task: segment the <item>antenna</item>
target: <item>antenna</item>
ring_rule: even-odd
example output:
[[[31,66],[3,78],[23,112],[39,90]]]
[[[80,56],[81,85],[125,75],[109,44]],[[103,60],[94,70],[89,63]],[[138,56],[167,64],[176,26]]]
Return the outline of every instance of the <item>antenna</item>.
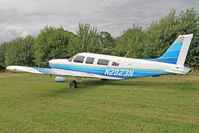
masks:
[[[127,56],[131,51],[130,49],[124,57],[128,57]]]

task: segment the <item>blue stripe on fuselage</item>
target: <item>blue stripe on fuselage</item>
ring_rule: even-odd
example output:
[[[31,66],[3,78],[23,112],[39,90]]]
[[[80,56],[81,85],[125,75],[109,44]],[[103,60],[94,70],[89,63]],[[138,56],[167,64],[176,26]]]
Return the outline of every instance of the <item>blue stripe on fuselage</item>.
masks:
[[[86,73],[99,75],[112,77],[119,78],[123,78],[125,79],[130,78],[141,77],[152,76],[168,74],[167,72],[162,71],[158,71],[142,70],[127,69],[115,68],[109,68],[95,67],[81,66],[67,65],[53,64],[49,64],[51,68],[61,69],[73,71],[77,71],[84,72]]]

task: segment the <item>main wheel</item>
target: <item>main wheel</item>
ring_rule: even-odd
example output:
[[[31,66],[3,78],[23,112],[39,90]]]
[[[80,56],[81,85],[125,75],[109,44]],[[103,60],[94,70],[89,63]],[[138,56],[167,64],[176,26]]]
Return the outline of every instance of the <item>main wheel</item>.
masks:
[[[77,83],[74,79],[74,81],[70,82],[70,88],[77,88]]]

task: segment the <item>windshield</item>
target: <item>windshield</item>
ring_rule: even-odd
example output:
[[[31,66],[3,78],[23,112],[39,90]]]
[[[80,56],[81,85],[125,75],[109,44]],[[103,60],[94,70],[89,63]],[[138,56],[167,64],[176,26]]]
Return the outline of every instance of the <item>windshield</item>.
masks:
[[[67,60],[71,62],[75,56],[72,56],[72,57]]]

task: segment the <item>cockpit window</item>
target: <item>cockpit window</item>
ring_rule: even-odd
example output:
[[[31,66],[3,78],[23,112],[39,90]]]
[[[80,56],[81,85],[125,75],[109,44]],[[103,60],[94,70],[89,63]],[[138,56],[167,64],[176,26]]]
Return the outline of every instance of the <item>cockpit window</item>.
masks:
[[[71,62],[75,56],[73,56],[69,58],[68,61]]]
[[[87,57],[86,62],[88,64],[93,64],[94,60],[94,58],[92,57]]]
[[[97,63],[99,65],[108,65],[109,61],[110,60],[100,59],[99,59]]]
[[[119,66],[119,63],[115,62],[112,62],[112,66]]]
[[[85,56],[83,56],[77,55],[73,61],[74,62],[79,63],[83,63]]]

